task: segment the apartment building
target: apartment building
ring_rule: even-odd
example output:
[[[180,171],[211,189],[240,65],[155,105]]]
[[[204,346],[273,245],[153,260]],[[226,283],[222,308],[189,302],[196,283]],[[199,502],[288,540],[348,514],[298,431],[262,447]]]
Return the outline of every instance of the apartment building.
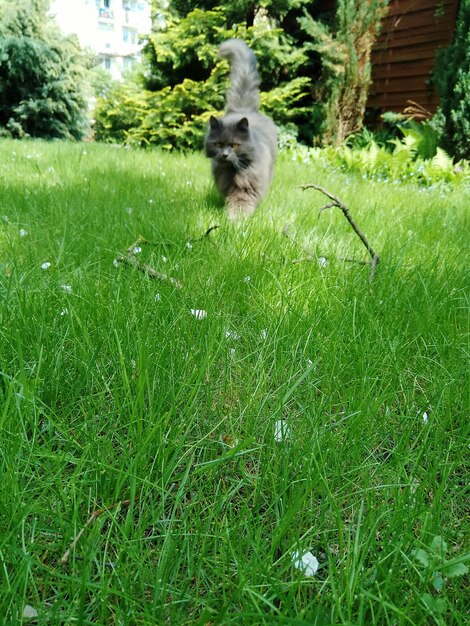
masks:
[[[52,0],[50,12],[56,19],[62,31],[67,34],[76,34],[82,46],[92,49],[98,56],[103,66],[116,78],[122,77],[123,72],[139,59],[141,47],[139,40],[140,36],[149,33],[151,28],[151,10],[149,0]]]

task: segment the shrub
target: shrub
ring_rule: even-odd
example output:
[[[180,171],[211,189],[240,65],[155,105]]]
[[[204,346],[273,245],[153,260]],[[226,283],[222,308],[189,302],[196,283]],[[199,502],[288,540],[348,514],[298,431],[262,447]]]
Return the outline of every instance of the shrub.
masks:
[[[4,15],[0,28],[0,125],[2,133],[17,137],[30,136],[48,138],[66,138],[81,139],[86,129],[86,103],[82,91],[83,65],[79,47],[75,40],[62,37],[46,16],[46,3],[39,0],[22,0],[18,3],[4,0],[0,5]]]
[[[453,44],[439,54],[435,76],[440,92],[441,103],[435,121],[442,134],[442,144],[450,153],[459,159],[470,159],[470,18],[470,0],[462,0],[458,16]]]
[[[304,59],[302,51],[295,50],[286,36],[267,21],[248,28],[244,26],[227,28],[225,13],[221,8],[210,11],[194,9],[185,18],[169,17],[164,29],[152,34],[146,47],[147,62],[142,80],[145,90],[138,82],[118,85],[104,98],[97,100],[95,134],[97,139],[110,142],[122,141],[135,145],[157,145],[166,149],[201,149],[207,123],[210,115],[223,110],[227,85],[228,64],[218,59],[218,47],[223,40],[233,37],[244,38],[256,53],[263,87],[269,88],[261,97],[262,108],[278,125],[297,124],[309,115],[309,110],[301,106],[308,89],[309,79],[304,76],[285,81],[283,74],[286,65],[291,67],[293,75]]]
[[[455,162],[443,149],[437,147],[433,156],[426,158],[421,154],[423,137],[415,131],[404,129],[402,138],[390,140],[388,147],[378,145],[370,132],[366,143],[366,134],[361,134],[362,147],[352,147],[346,143],[339,147],[311,148],[297,144],[293,137],[285,146],[295,161],[320,161],[330,168],[334,168],[366,178],[380,181],[391,180],[401,183],[415,183],[424,187],[442,183],[462,183],[466,185],[470,184],[470,165],[465,161]]]

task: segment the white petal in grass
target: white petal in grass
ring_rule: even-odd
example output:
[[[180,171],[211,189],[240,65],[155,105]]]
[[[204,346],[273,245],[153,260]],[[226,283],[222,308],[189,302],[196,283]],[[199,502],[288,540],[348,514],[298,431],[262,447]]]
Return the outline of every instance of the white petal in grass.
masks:
[[[307,576],[314,576],[318,569],[319,563],[316,557],[309,551],[302,554],[297,550],[293,555],[293,563],[295,567],[301,571]]]
[[[160,257],[162,258],[162,262],[165,263],[168,261],[168,258],[165,256]]]
[[[233,331],[229,329],[228,328],[225,332],[225,335],[227,339],[238,340],[242,337],[235,331]]]
[[[71,286],[72,285],[62,284],[60,286],[63,291],[70,294],[73,293],[73,290]]]
[[[139,246],[135,246],[133,249],[133,254],[140,254],[142,252],[142,248]]]
[[[274,433],[274,438],[276,442],[281,442],[290,439],[291,435],[291,431],[286,420],[280,419],[275,422]]]
[[[427,412],[425,410],[422,415],[422,418],[424,423],[428,423],[429,417]]]
[[[318,259],[318,263],[321,268],[326,267],[328,264],[328,260],[324,257],[319,257]]]
[[[248,276],[245,276],[243,280],[247,283],[251,281],[251,276],[247,275]]]
[[[230,348],[230,355],[233,359],[235,356],[236,352],[235,348]]]
[[[35,608],[28,604],[24,606],[23,613],[22,615],[23,619],[34,619],[38,617],[38,612]]]
[[[60,315],[60,316],[64,316],[68,315],[68,312],[69,314],[68,308],[65,307],[65,308],[61,310]]]
[[[47,261],[41,264],[41,269],[46,270],[51,267],[51,263]]]
[[[131,213],[132,215],[133,209],[132,207],[131,207],[126,207],[125,209],[126,213],[130,215]]]
[[[266,340],[267,338],[267,329],[262,329],[261,332],[261,336],[263,340]]]
[[[117,258],[116,257],[113,261],[113,265],[116,269],[117,268],[121,265],[120,264]]]
[[[186,242],[185,246],[188,250],[192,250],[193,247],[191,243],[189,241],[187,242]]]
[[[22,238],[27,236],[28,235],[28,231],[22,228],[19,231],[19,236]]]
[[[205,319],[207,317],[207,313],[205,310],[191,309],[191,313],[196,319],[201,320]]]
[[[161,301],[161,295],[160,293],[156,293],[155,296],[155,301],[157,301],[157,302]]]

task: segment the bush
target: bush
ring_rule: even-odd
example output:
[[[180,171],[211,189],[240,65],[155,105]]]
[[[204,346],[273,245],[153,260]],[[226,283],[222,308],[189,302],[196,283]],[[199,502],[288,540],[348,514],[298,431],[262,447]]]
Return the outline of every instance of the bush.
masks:
[[[151,36],[146,47],[146,62],[141,82],[117,85],[107,97],[97,100],[95,134],[97,139],[109,142],[125,142],[137,145],[156,145],[169,149],[201,149],[209,115],[223,111],[228,75],[228,64],[218,58],[218,48],[221,42],[232,37],[244,38],[256,53],[263,89],[261,100],[262,108],[278,125],[298,125],[308,118],[310,111],[301,105],[308,91],[309,79],[301,76],[287,81],[283,69],[288,66],[293,76],[304,60],[302,51],[294,49],[289,38],[267,21],[248,28],[244,26],[227,28],[224,10],[219,8],[209,11],[194,9],[185,18],[169,17],[164,28]]]
[[[453,44],[439,54],[435,76],[440,93],[441,103],[434,122],[442,132],[442,146],[458,159],[470,159],[470,34],[470,0],[462,0],[458,16]]]
[[[321,161],[329,168],[334,168],[372,180],[383,181],[395,181],[399,183],[412,183],[424,186],[429,186],[444,183],[461,183],[467,186],[470,182],[470,165],[465,161],[455,162],[442,148],[437,147],[431,156],[424,156],[429,146],[427,135],[428,131],[419,132],[413,124],[413,128],[402,128],[403,138],[390,140],[388,146],[378,145],[373,135],[367,131],[352,139],[353,146],[345,144],[337,148],[330,147],[309,149],[296,143],[293,137],[285,146],[295,161],[307,162],[312,161]]]
[[[83,64],[79,47],[74,39],[62,37],[46,16],[47,4],[39,0],[24,0],[13,2],[4,0],[0,5],[4,17],[0,25],[0,126],[2,134],[20,138],[26,136],[49,138],[66,138],[81,139],[86,129],[86,103],[82,92]]]

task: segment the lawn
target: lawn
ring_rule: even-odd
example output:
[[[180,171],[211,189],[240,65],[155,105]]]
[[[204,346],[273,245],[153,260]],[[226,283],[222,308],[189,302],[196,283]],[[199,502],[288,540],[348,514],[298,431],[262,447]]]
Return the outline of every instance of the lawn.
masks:
[[[202,625],[458,625],[468,618],[468,490],[468,416],[469,192],[462,186],[429,188],[367,180],[280,156],[271,193],[251,219],[229,223],[211,184],[208,162],[200,154],[172,155],[87,144],[1,141],[0,146],[0,313],[0,614],[5,624]],[[368,266],[343,259],[368,260],[366,250],[336,207],[317,214],[326,201],[318,191],[297,189],[301,183],[318,183],[341,197],[381,258],[370,291]],[[317,572],[301,566],[298,559],[309,552],[318,560]],[[130,258],[155,270],[156,278],[122,261]]]

